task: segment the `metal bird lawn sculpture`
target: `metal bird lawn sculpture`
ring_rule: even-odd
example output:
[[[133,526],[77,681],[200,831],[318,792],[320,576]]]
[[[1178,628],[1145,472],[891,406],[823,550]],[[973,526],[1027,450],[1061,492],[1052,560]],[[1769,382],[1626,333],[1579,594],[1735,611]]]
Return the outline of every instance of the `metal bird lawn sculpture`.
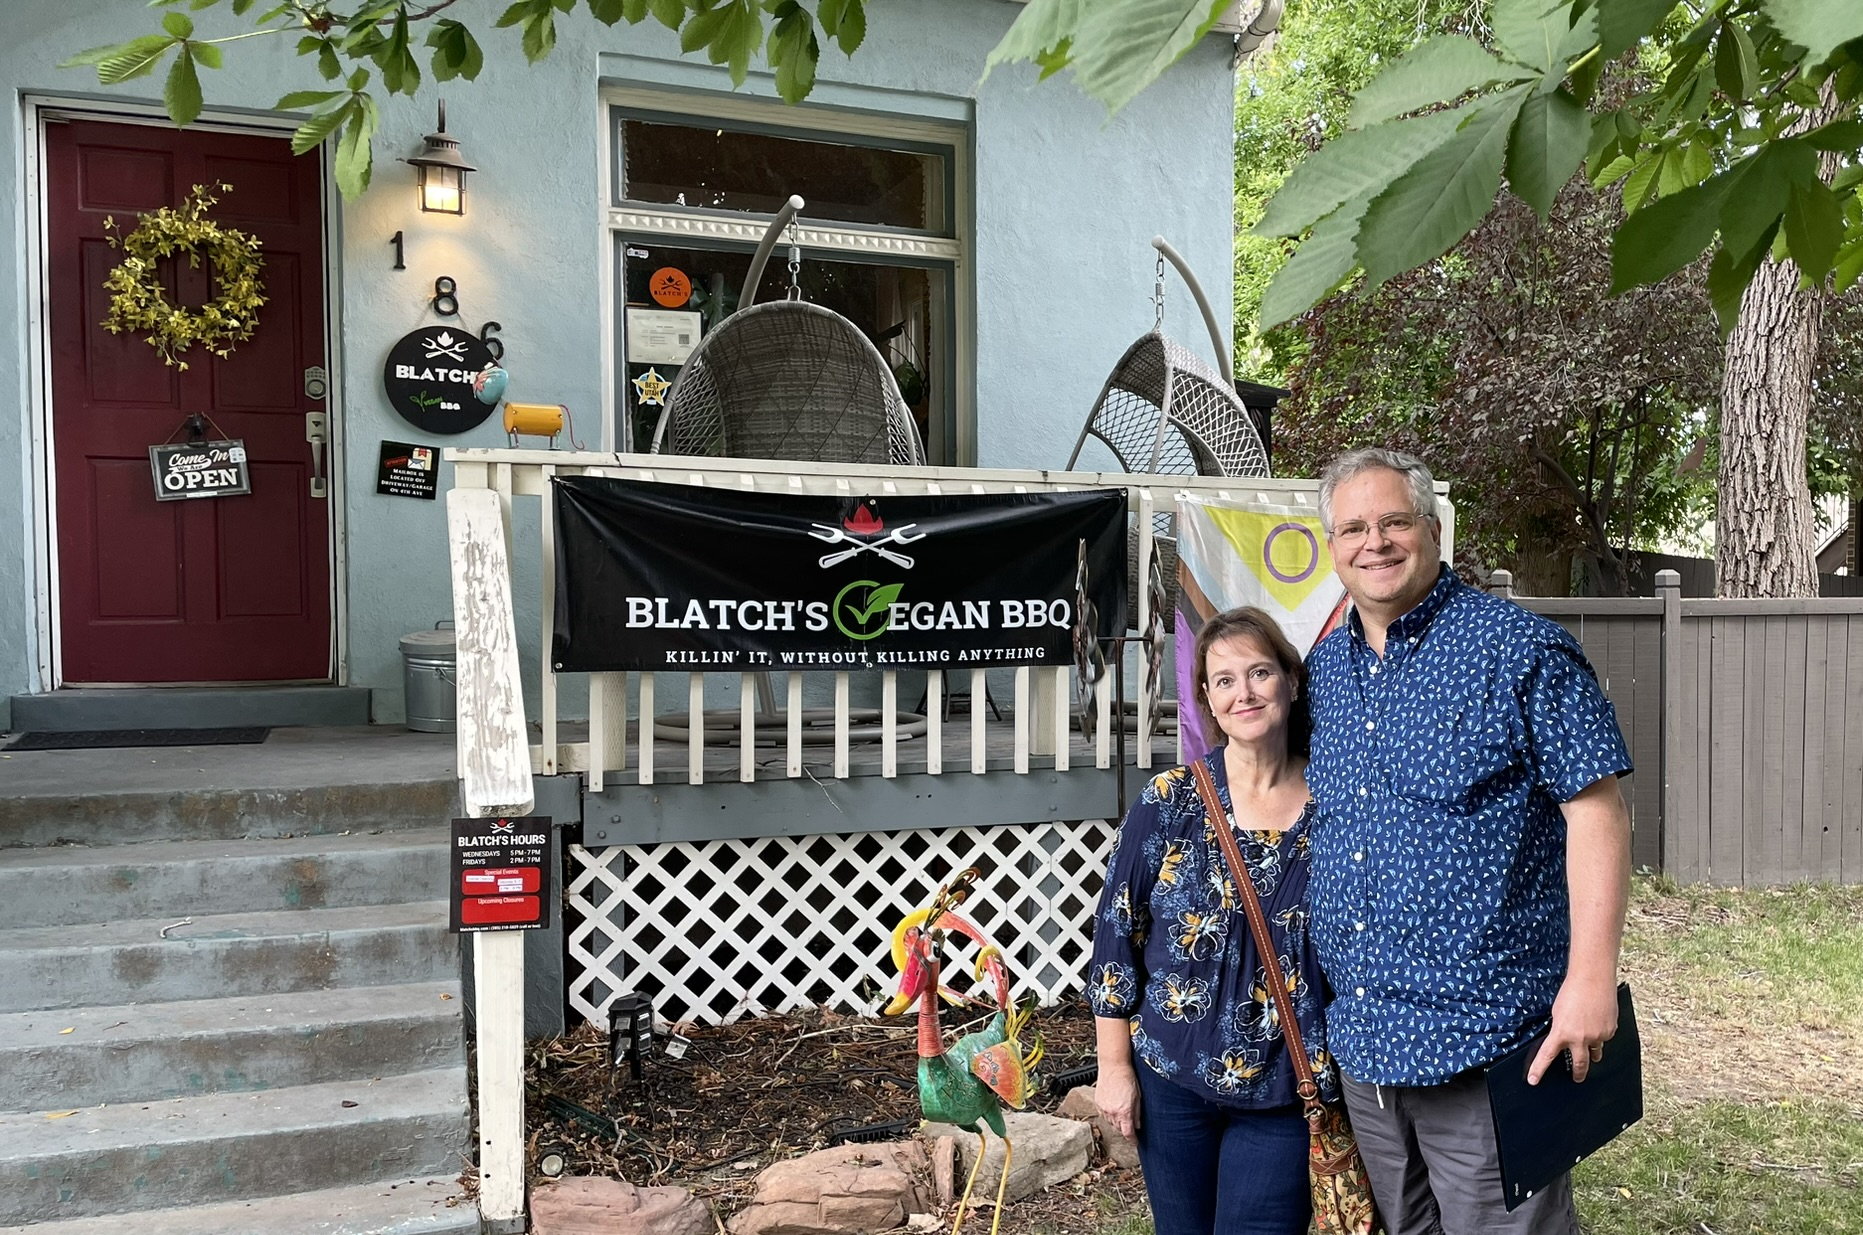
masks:
[[[1025,1054],[1020,1040],[1033,1009],[1014,1010],[1007,970],[1000,953],[976,926],[954,912],[970,893],[979,872],[969,867],[940,891],[929,907],[909,914],[893,932],[892,959],[901,979],[897,993],[884,1009],[884,1015],[897,1016],[918,1004],[919,1083],[922,1112],[927,1120],[946,1122],[979,1135],[978,1153],[957,1208],[951,1235],[961,1226],[985,1151],[984,1124],[1004,1142],[1005,1154],[990,1235],[997,1233],[1010,1165],[1012,1149],[1001,1110],[1004,1104],[1020,1110],[1032,1091],[1031,1072],[1043,1054],[1039,1038]],[[995,996],[995,1014],[983,1029],[961,1036],[946,1049],[938,1000],[964,1006],[977,1002],[939,984],[942,947],[949,931],[961,934],[980,947],[974,976],[989,975]]]

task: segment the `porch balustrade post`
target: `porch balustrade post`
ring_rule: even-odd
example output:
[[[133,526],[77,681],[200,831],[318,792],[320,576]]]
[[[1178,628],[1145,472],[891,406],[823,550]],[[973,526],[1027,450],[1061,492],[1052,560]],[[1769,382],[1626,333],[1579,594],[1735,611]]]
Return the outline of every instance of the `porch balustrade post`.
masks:
[[[523,931],[492,931],[473,935],[475,1033],[478,1071],[480,1202],[483,1235],[518,1235],[527,1229],[525,1171],[525,1109],[523,1081],[525,964]]]
[[[1491,573],[1485,588],[1489,593],[1506,598],[1512,598],[1514,594],[1512,572],[1505,569],[1496,569]]]
[[[509,527],[510,467],[499,465],[495,489],[455,489],[447,494],[448,533],[457,637],[457,764],[466,815],[476,818],[525,816],[535,807],[512,599]],[[516,1235],[526,1228],[523,1062],[524,1036],[524,939],[521,931],[479,933],[473,945],[477,1093],[479,1112],[479,1207],[485,1235]]]
[[[1030,719],[1029,751],[1032,756],[1053,756],[1056,751],[1054,715],[1059,704],[1054,675],[1043,668],[1033,674],[1033,707]]]

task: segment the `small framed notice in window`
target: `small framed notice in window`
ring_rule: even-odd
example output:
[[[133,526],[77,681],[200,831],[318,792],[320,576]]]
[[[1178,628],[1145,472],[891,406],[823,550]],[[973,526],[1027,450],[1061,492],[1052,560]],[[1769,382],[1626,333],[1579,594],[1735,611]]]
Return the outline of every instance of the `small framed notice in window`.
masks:
[[[653,310],[629,307],[625,311],[626,357],[629,364],[683,365],[699,342],[702,316],[697,312],[676,310]]]

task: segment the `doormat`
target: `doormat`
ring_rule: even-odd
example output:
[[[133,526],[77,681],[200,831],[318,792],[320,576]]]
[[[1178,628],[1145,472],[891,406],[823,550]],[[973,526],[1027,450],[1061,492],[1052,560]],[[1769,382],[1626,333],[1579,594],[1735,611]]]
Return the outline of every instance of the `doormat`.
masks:
[[[129,729],[59,732],[28,732],[18,735],[5,748],[8,752],[56,750],[149,747],[178,747],[220,745],[256,744],[264,742],[269,734],[269,727],[224,727],[185,729]]]

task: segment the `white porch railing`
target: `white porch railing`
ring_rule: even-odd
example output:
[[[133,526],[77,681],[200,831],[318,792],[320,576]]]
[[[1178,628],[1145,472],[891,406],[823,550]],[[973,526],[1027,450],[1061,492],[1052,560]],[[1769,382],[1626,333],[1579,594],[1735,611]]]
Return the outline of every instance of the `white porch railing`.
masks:
[[[1317,482],[1303,479],[1235,479],[1114,473],[795,463],[780,461],[499,449],[448,449],[456,490],[490,490],[498,495],[508,546],[511,542],[513,501],[547,497],[553,475],[590,475],[761,492],[836,496],[1051,492],[1122,488],[1141,528],[1153,527],[1153,515],[1170,513],[1182,492],[1217,499],[1311,506],[1317,501]],[[558,677],[550,662],[554,631],[554,527],[546,501],[535,552],[541,564],[540,628],[541,739],[530,746],[534,773],[584,772],[590,792],[600,792],[610,779],[631,774],[643,786],[671,776],[697,785],[705,780],[705,672],[687,673],[683,695],[687,733],[683,762],[655,738],[656,673],[590,673],[586,741],[565,741]],[[1070,767],[1072,666],[1014,669],[1014,699],[1006,720],[986,719],[984,670],[969,670],[968,757],[947,766],[942,699],[950,684],[944,671],[927,671],[924,770],[928,775],[987,772],[992,726],[1008,726],[1014,773]],[[737,780],[757,780],[755,676],[738,675]],[[788,673],[783,776],[792,779],[816,775],[805,767],[801,671]],[[883,669],[879,773],[887,778],[899,775],[898,672]],[[1160,685],[1142,656],[1134,695],[1138,717],[1135,763],[1151,768],[1158,739],[1150,734]],[[850,672],[833,672],[833,776],[844,779],[851,773]],[[1113,765],[1111,682],[1103,678],[1096,691],[1096,721],[1088,744],[1095,768]],[[1135,628],[1146,630],[1150,621],[1148,588],[1139,588]],[[1151,537],[1139,537],[1137,572],[1146,578],[1153,548]],[[513,545],[511,558],[520,578],[529,547]],[[461,715],[461,751],[468,749],[467,716]]]

